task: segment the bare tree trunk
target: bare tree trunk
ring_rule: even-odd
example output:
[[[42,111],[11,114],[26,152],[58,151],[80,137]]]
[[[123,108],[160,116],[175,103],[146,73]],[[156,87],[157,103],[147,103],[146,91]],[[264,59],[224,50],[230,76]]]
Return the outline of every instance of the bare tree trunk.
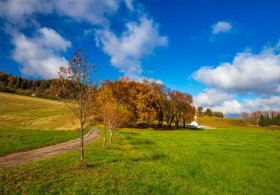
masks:
[[[162,127],[162,120],[159,120],[158,123],[158,127]]]
[[[104,128],[104,139],[103,146],[106,146],[106,141],[107,143],[106,136],[106,128]]]
[[[171,127],[172,126],[172,122],[174,121],[170,120],[168,123],[168,127]]]
[[[184,117],[183,119],[183,127],[184,129],[186,127],[185,122],[186,124],[186,119]]]
[[[81,135],[80,139],[81,138],[80,146],[81,154],[80,159],[83,163],[84,159],[84,141],[83,132],[84,128],[83,130],[83,125],[81,121],[81,133],[80,137]]]
[[[79,98],[79,102],[80,116],[80,120],[81,140],[80,146],[81,148],[80,147],[81,152],[80,157],[81,162],[85,161],[84,160],[84,144],[83,129],[84,131],[83,127],[84,123],[83,125],[83,117],[82,102],[82,94],[80,94]],[[81,88],[81,83],[79,83],[79,86],[81,92],[82,86]]]
[[[172,124],[174,120],[175,116],[174,114],[169,121],[168,123],[168,127],[172,127]]]
[[[163,119],[163,112],[161,111],[159,111],[158,118],[158,127],[162,127]]]
[[[179,128],[179,120],[176,120],[175,122],[176,128]]]
[[[110,129],[110,145],[112,143],[113,137],[113,133],[114,133],[112,129]]]

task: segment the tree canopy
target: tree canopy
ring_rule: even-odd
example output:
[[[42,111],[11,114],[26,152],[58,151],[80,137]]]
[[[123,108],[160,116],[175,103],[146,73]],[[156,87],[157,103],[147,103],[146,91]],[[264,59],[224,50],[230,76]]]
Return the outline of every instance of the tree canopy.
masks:
[[[195,114],[195,109],[192,105],[192,96],[189,94],[174,90],[170,90],[163,85],[158,83],[145,80],[144,82],[129,81],[129,80],[125,78],[121,78],[121,79],[113,82],[109,81],[104,82],[98,91],[106,89],[112,91],[107,97],[113,96],[112,97],[117,104],[121,105],[127,109],[130,113],[130,125],[134,126],[138,125],[149,126],[153,125],[154,121],[158,121],[158,126],[161,127],[164,122],[170,127],[173,123],[178,127],[179,125],[184,126],[186,122],[190,122]]]

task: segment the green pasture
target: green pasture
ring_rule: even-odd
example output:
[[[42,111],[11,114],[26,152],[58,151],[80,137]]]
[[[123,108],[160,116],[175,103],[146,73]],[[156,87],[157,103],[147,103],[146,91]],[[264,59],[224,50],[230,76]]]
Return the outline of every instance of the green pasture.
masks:
[[[0,168],[0,194],[74,194],[207,194],[280,194],[280,130],[267,128],[245,127],[236,119],[226,119],[211,117],[198,117],[201,125],[216,127],[216,129],[202,130],[183,130],[123,129],[116,132],[113,144],[106,147],[102,146],[103,134],[94,142],[86,146],[85,157],[88,167],[83,169],[79,165],[79,150],[70,151],[50,158],[34,161],[24,165],[7,168]],[[79,131],[64,131],[74,129],[75,124],[71,124],[73,117],[65,105],[57,101],[0,93],[0,155],[17,151],[26,150],[51,144],[71,139],[79,135]]]
[[[99,194],[280,194],[280,132],[261,129],[250,129],[238,127],[220,128],[212,130],[179,130],[165,131],[126,129],[118,131],[114,139],[114,143],[107,148],[102,146],[102,137],[86,147],[86,159],[88,168],[79,168],[79,151],[77,150],[43,160],[36,161],[19,167],[0,169],[0,194],[23,192],[34,194],[45,193],[63,193],[68,194],[74,192],[80,194],[84,193]]]

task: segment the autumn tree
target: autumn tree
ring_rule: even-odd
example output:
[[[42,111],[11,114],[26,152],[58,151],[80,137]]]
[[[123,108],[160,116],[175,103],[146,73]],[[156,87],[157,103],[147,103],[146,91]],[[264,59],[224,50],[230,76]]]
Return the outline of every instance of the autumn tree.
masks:
[[[14,84],[15,84],[15,80],[13,76],[11,75],[9,75],[8,78],[8,86],[9,88],[13,88]]]
[[[212,114],[212,116],[219,117],[223,118],[224,116],[222,112],[217,111],[213,111]]]
[[[182,115],[183,119],[183,127],[186,127],[186,122],[190,123],[193,119],[195,115],[196,111],[196,108],[193,106],[188,105]]]
[[[113,137],[117,128],[121,127],[122,125],[127,124],[130,119],[131,115],[130,111],[127,109],[125,105],[117,101],[117,100],[114,96],[112,91],[109,86],[105,85],[104,85],[99,89],[97,97],[96,98],[95,112],[97,116],[97,117],[101,118],[104,123],[107,127],[109,131],[110,135],[110,144],[112,143]],[[104,129],[104,146],[106,146],[106,129]]]
[[[163,85],[159,83],[152,81],[145,81],[145,85],[146,83],[150,88],[152,92],[154,100],[154,108],[156,112],[156,119],[158,122],[158,127],[162,127],[162,126],[164,119],[165,113],[165,109],[167,106],[167,94],[165,93],[166,87]]]
[[[105,86],[109,88],[114,98],[117,103],[122,105],[130,112],[131,116],[129,122],[129,124],[134,126],[138,125],[145,126],[151,126],[154,121],[158,120],[158,125],[160,128],[165,120],[167,124],[170,127],[174,122],[178,127],[181,122],[184,124],[188,121],[192,119],[195,112],[195,108],[191,106],[192,102],[192,96],[186,93],[183,93],[179,91],[171,90],[167,88],[163,85],[152,81],[145,80],[142,82],[129,81],[129,80],[125,78],[120,78],[122,79],[113,82],[111,81],[105,81],[102,86],[99,90],[103,90]]]
[[[167,97],[165,111],[166,112],[165,117],[166,121],[168,126],[171,127],[173,122],[175,123],[176,127],[179,127],[180,120],[182,119],[183,125],[183,127],[188,117],[188,114],[192,113],[192,117],[195,112],[195,110],[193,114],[191,105],[192,103],[192,96],[188,94],[180,92],[181,91],[172,90],[168,90],[167,95],[168,93]]]
[[[128,79],[124,78],[120,79],[120,80],[113,82],[108,81],[103,84],[109,86],[117,101],[125,105],[132,115],[131,121],[130,122],[135,126],[140,123],[146,123],[149,125],[153,124],[152,123],[156,118],[155,101],[154,96],[151,89],[147,84],[133,81],[128,81]]]
[[[89,77],[89,73],[94,69],[88,62],[87,57],[83,56],[80,49],[75,54],[70,63],[69,62],[67,67],[60,67],[59,75],[59,79],[57,81],[56,86],[58,89],[58,95],[63,102],[68,106],[79,121],[80,129],[80,159],[82,163],[84,160],[84,127],[86,123],[92,115],[93,101],[93,87]]]
[[[178,96],[181,97],[177,100],[179,100],[178,107],[179,105],[178,109],[182,119],[183,127],[185,127],[186,123],[186,121],[191,122],[192,119],[195,114],[195,110],[197,109],[191,105],[192,103],[192,96],[186,93],[179,92],[180,95]],[[180,118],[179,119],[180,121]]]

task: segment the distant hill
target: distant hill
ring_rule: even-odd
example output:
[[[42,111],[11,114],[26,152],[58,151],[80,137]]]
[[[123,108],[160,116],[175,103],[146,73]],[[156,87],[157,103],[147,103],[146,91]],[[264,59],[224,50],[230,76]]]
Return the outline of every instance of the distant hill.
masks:
[[[75,119],[70,110],[64,103],[55,100],[51,100],[40,98],[28,97],[19,95],[0,92],[0,103],[1,107],[0,114],[0,127],[8,127],[19,128],[47,130],[73,130],[78,128],[78,123],[74,123]]]
[[[204,126],[219,127],[239,127],[243,126],[244,128],[244,125],[242,124],[240,119],[225,118],[210,116],[199,116],[198,119],[199,123]]]
[[[56,93],[57,91],[55,87],[56,79],[42,80],[32,80],[15,76],[11,74],[7,74],[3,72],[0,72],[0,91],[3,92],[15,93],[23,95],[41,97],[49,98],[53,99],[56,97]]]
[[[257,125],[247,125],[243,123],[241,119],[229,118],[225,118],[209,116],[199,116],[198,119],[199,124],[203,126],[208,126],[220,128],[226,127],[225,128],[237,127],[241,127],[258,128],[263,128]],[[273,130],[280,130],[279,126],[273,125],[269,126],[265,126],[266,129]]]

